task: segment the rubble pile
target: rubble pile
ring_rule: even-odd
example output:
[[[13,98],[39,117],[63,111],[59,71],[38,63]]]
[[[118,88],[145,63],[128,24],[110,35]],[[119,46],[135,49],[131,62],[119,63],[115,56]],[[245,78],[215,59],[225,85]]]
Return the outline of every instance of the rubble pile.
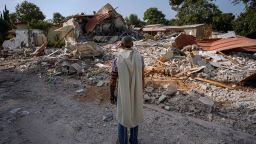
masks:
[[[138,40],[134,42],[134,48],[144,56],[146,83],[144,98],[146,104],[154,104],[168,111],[174,111],[206,120],[224,123],[236,128],[244,130],[252,134],[256,135],[256,91],[252,88],[255,88],[256,72],[256,57],[255,53],[256,40],[238,37],[234,33],[222,35],[219,39],[198,40],[194,37],[183,32],[179,33],[176,32],[171,34],[164,34],[158,35],[153,39],[148,39]],[[4,50],[1,51],[1,59],[0,69],[4,70],[36,73],[41,76],[47,77],[53,81],[55,77],[64,77],[75,78],[81,80],[83,85],[77,91],[79,94],[79,99],[85,99],[82,95],[92,88],[95,90],[89,94],[91,98],[99,96],[102,101],[106,101],[102,94],[108,93],[107,88],[111,67],[111,63],[114,58],[119,46],[118,40],[123,36],[130,35],[136,39],[139,38],[139,34],[128,28],[124,22],[123,18],[115,10],[111,5],[107,4],[94,15],[83,15],[75,16],[63,24],[63,27],[56,30],[62,33],[66,43],[65,47],[61,48],[51,48],[47,47],[47,42],[38,43],[36,50],[28,45],[24,45],[28,38],[22,40],[18,34],[14,42],[11,40],[4,43]],[[100,86],[102,95],[97,90]],[[14,54],[11,49],[15,49]],[[246,42],[244,45],[240,42]]]
[[[115,9],[109,4],[107,4],[101,8],[98,12],[93,15],[86,15],[82,13],[81,15],[77,15],[67,21],[63,23],[63,27],[59,28],[60,29],[54,30],[61,32],[65,40],[66,44],[66,46],[73,45],[74,45],[79,42],[90,41],[100,42],[105,43],[113,43],[121,39],[121,37],[128,35],[132,36],[133,38],[137,39],[141,38],[141,35],[131,29],[126,25],[125,21],[121,15],[117,13]]]
[[[246,79],[251,76],[251,83],[255,83],[255,77],[252,77],[256,72],[256,62],[255,55],[249,53],[237,52],[232,51],[225,54],[220,51],[204,51],[195,44],[192,43],[181,48],[175,48],[175,37],[158,40],[157,41],[149,40],[143,40],[135,42],[136,48],[144,57],[146,66],[145,71],[147,77],[152,81],[156,79],[160,81],[160,85],[155,85],[151,83],[147,84],[144,97],[146,103],[156,104],[165,109],[179,112],[211,121],[220,121],[231,124],[231,125],[236,124],[236,128],[240,128],[245,129],[252,134],[256,134],[253,128],[244,128],[244,121],[246,121],[246,125],[252,125],[255,123],[256,97],[256,91],[252,89],[244,87],[243,86]],[[173,89],[168,88],[170,85],[178,87]],[[177,81],[186,85],[184,90],[184,85],[177,84]],[[247,119],[250,112],[250,119]],[[223,121],[222,118],[228,119]],[[176,80],[176,84],[172,82]],[[232,112],[232,116],[228,114]],[[254,120],[251,119],[254,116]],[[252,84],[248,86],[253,86]]]

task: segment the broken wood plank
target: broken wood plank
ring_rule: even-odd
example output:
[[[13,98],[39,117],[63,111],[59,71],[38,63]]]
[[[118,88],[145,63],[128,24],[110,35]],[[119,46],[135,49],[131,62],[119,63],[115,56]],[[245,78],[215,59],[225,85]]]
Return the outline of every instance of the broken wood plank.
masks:
[[[204,69],[206,66],[202,66],[200,67],[191,68],[189,71],[189,72],[186,73],[189,75],[190,75],[194,73],[196,73]]]
[[[57,50],[53,52],[50,54],[46,56],[49,57],[60,51],[61,50]]]
[[[155,59],[155,60],[161,64],[166,66],[170,66],[170,65],[162,62],[153,56],[151,55],[149,56]]]
[[[198,77],[195,77],[197,78],[193,78],[196,80],[206,82],[210,84],[212,84],[216,86],[223,87],[223,88],[234,89],[232,87],[220,82],[215,81],[202,78]]]
[[[218,53],[232,62],[232,63],[237,64],[240,66],[240,63],[238,61],[231,58],[220,51],[218,51]]]

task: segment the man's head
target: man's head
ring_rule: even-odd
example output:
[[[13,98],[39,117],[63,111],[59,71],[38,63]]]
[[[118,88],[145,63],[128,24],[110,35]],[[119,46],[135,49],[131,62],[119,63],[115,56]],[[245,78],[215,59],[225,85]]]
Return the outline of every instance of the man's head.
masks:
[[[124,48],[131,48],[133,45],[133,41],[131,37],[127,36],[126,36],[122,38],[121,42],[121,46]]]

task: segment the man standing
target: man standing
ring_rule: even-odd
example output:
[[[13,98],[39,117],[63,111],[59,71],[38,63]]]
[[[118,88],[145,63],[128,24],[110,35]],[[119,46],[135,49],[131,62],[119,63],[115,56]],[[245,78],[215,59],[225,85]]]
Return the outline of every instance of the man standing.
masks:
[[[121,48],[120,48],[115,60],[113,61],[112,65],[112,69],[110,87],[110,91],[111,95],[110,99],[112,104],[115,104],[117,101],[117,111],[118,131],[118,138],[120,144],[128,144],[128,137],[127,128],[130,128],[130,135],[129,142],[132,144],[138,144],[138,138],[137,140],[138,132],[138,124],[143,121],[143,99],[144,77],[144,61],[142,56],[136,51],[132,49],[133,45],[132,38],[127,36],[127,37],[122,38],[121,44]],[[115,96],[115,92],[116,82],[118,78],[118,97]]]

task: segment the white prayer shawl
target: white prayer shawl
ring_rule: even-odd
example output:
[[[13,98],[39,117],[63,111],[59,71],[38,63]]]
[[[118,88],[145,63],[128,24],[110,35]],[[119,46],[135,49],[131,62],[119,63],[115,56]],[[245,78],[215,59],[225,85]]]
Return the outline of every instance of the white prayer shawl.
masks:
[[[142,57],[137,51],[124,49],[120,49],[119,53],[117,55],[118,80],[118,88],[117,109],[117,119],[119,123],[128,128],[132,128],[138,126],[138,124],[142,122],[143,120],[143,98],[142,77]]]

